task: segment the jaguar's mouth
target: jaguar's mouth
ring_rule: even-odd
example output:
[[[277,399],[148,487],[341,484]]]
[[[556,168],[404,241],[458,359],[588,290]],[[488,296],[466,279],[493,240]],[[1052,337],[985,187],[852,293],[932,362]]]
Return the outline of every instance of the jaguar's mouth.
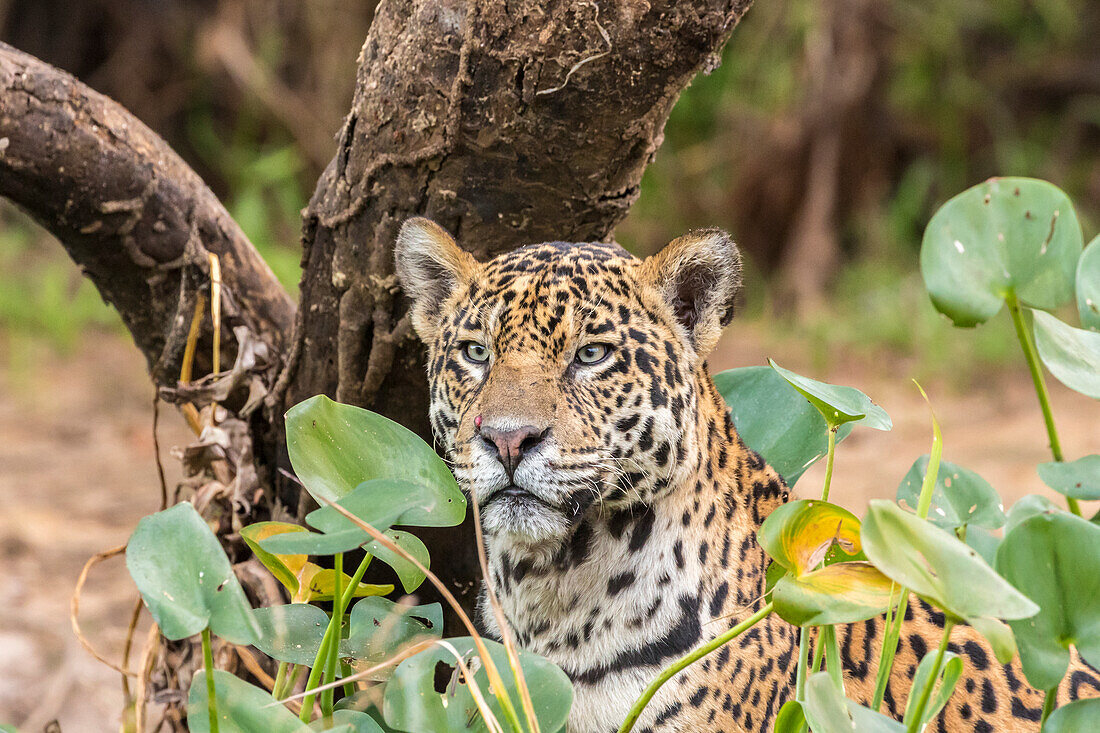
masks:
[[[555,510],[559,508],[542,499],[526,489],[514,484],[510,484],[494,492],[481,504],[481,508],[486,508],[495,503],[502,503],[515,508],[529,507],[533,508],[539,506]]]

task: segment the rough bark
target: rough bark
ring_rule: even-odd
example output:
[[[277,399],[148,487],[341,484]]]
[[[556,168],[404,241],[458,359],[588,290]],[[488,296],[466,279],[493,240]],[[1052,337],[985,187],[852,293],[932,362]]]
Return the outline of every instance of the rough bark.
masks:
[[[207,252],[219,255],[224,291],[222,314],[229,360],[234,354],[233,326],[245,326],[276,355],[281,354],[290,336],[296,306],[237,225],[202,181],[157,135],[113,101],[94,92],[69,75],[0,42],[0,193],[20,206],[59,239],[73,259],[120,314],[159,385],[174,385],[197,292],[209,281]]]
[[[590,241],[606,238],[637,197],[642,173],[662,141],[663,128],[674,101],[696,73],[717,61],[717,54],[749,2],[619,0],[615,2],[400,0],[381,4],[360,57],[356,94],[339,140],[340,149],[319,182],[305,218],[301,320],[287,372],[288,404],[321,391],[395,417],[427,436],[427,391],[422,360],[393,272],[392,245],[401,221],[412,215],[426,215],[451,230],[461,244],[482,260],[522,244],[551,240]],[[434,531],[428,542],[450,547],[446,579],[465,589],[476,570],[469,526],[456,531]]]

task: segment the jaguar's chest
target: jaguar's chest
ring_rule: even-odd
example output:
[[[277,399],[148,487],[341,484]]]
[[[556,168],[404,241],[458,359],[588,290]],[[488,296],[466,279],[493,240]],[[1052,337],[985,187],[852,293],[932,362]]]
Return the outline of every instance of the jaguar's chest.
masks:
[[[744,510],[728,513],[719,493],[709,492],[703,498],[694,492],[674,495],[645,508],[626,513],[599,513],[592,521],[581,524],[568,543],[551,552],[526,549],[489,537],[491,576],[504,613],[519,645],[552,660],[571,677],[574,687],[574,704],[570,719],[570,732],[614,731],[648,683],[670,663],[729,627],[728,613],[759,595],[763,573],[750,516]],[[674,684],[659,697],[650,713],[654,715],[673,704]],[[490,630],[499,630],[484,596],[481,619]]]

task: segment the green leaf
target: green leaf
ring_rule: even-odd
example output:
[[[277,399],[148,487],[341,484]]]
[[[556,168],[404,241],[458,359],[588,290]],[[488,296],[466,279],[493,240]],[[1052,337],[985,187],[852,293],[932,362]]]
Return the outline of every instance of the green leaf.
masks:
[[[925,230],[920,257],[921,272],[934,306],[959,326],[973,326],[988,320],[1000,311],[1009,292],[1014,291],[1024,303],[1042,308],[1054,308],[1073,298],[1075,270],[1082,247],[1082,232],[1070,200],[1060,189],[1046,182],[1027,178],[993,178],[952,198],[935,213]]]
[[[772,593],[775,612],[787,622],[797,626],[852,623],[868,619],[883,613],[890,603],[896,585],[868,562],[841,562],[800,576],[786,575],[777,582]]]
[[[1035,310],[1033,323],[1037,350],[1041,359],[1053,376],[1069,388],[1093,398],[1100,399],[1100,332],[1074,328],[1045,312]]]
[[[309,582],[309,593],[308,598],[302,599],[306,602],[333,601],[335,585],[334,583],[335,573],[333,569],[319,569],[312,577]],[[360,582],[352,597],[383,596],[392,592],[395,587],[391,584],[372,584]],[[346,589],[350,584],[352,578],[345,573],[341,573],[341,590]]]
[[[799,575],[814,569],[825,559],[827,554],[834,546],[849,559],[864,559],[861,555],[860,522],[852,513],[837,505],[817,500],[796,500],[780,506],[769,515],[758,531],[758,541],[767,554],[780,565]]]
[[[940,712],[953,692],[963,670],[963,660],[954,652],[945,652],[940,670],[920,721],[916,730],[922,730],[924,726]],[[916,704],[920,694],[928,683],[936,657],[936,652],[930,652],[921,659],[916,672],[904,712],[903,721],[907,726],[915,715]]]
[[[850,422],[857,422],[879,430],[889,431],[892,427],[892,423],[887,413],[880,407],[874,404],[864,393],[852,387],[832,385],[802,376],[778,366],[773,360],[769,359],[769,365],[818,410],[829,426],[834,427]]]
[[[999,663],[1008,664],[1015,658],[1018,651],[1014,635],[1011,628],[1000,620],[988,617],[971,617],[966,621],[989,642]]]
[[[424,573],[413,563],[397,553],[392,551],[377,541],[372,541],[363,547],[364,550],[392,567],[398,576],[405,593],[412,593],[422,584],[426,577]],[[430,568],[430,556],[427,548],[417,536],[407,532],[392,529],[383,532],[392,541],[415,558],[426,568]]]
[[[398,604],[381,597],[370,597],[358,602],[351,611],[347,638],[341,641],[340,648],[342,656],[351,657],[361,662],[360,667],[370,667],[384,660],[413,643],[426,638],[442,638],[443,616],[442,606],[438,603],[415,606]]]
[[[886,575],[957,618],[988,617],[1006,619],[1026,618],[1034,615],[1039,608],[1000,576],[971,548],[949,533],[885,500],[872,500],[862,525],[861,537],[864,551],[870,561]]]
[[[965,543],[974,550],[992,567],[995,563],[996,550],[1001,541],[1000,537],[991,531],[978,526],[972,526],[967,529],[965,539]]]
[[[214,674],[219,733],[255,733],[260,730],[266,733],[309,733],[310,729],[282,705],[274,704],[271,696],[264,690],[249,684],[225,671],[215,670]],[[191,733],[209,733],[210,729],[205,671],[201,670],[192,678],[187,705],[187,724]]]
[[[296,595],[299,589],[299,575],[307,563],[309,557],[305,554],[279,555],[268,552],[259,545],[262,540],[279,534],[309,532],[306,528],[298,525],[284,522],[266,521],[252,524],[241,529],[240,534],[260,562],[273,574],[292,596]]]
[[[331,726],[326,719],[319,719],[310,724],[309,729],[316,731],[334,731],[338,729],[334,726],[342,726],[350,733],[384,733],[383,728],[368,715],[363,712],[352,710],[341,709],[335,710],[331,718]]]
[[[419,524],[423,526],[451,526],[461,523],[465,513],[465,501],[457,489],[433,487],[396,479],[373,479],[363,483],[339,500],[338,504],[382,533],[394,524]],[[326,555],[349,551],[372,540],[370,535],[333,507],[325,506],[306,515],[306,521],[323,533],[280,534],[260,541],[261,547],[269,552],[279,554],[295,554]]]
[[[1100,697],[1076,701],[1060,707],[1055,710],[1044,724],[1042,729],[1043,733],[1079,733],[1100,730]]]
[[[387,724],[397,729],[422,733],[451,733],[462,730],[487,731],[468,688],[455,667],[455,659],[451,652],[441,647],[434,647],[402,662],[386,685],[383,708]],[[572,690],[568,677],[551,662],[526,651],[519,650],[519,659],[527,683],[533,694],[535,713],[541,730],[556,731],[565,725],[572,700]],[[484,640],[498,669],[503,670],[504,683],[513,701],[519,700],[514,680],[506,671],[509,667],[506,653],[502,645],[489,640]],[[495,697],[490,692],[484,665],[478,664],[474,677],[490,708],[500,721],[505,719]],[[467,662],[478,656],[471,637],[460,637],[447,640]],[[436,692],[436,682],[442,671],[449,668],[454,670],[442,693]]]
[[[806,717],[812,730],[817,733],[905,733],[906,727],[886,716],[862,706],[851,700],[847,699],[830,678],[827,672],[820,672],[809,676],[806,685],[806,699],[803,707]]]
[[[1036,689],[1049,689],[1059,682],[1067,670],[1070,658],[1069,647],[1073,644],[1083,659],[1095,667],[1100,665],[1100,527],[1066,512],[1033,515],[1008,532],[998,551],[997,567],[1010,582],[1038,603],[1042,609],[1037,616],[1021,621],[1010,621],[1018,643],[1024,674]]]
[[[254,643],[259,632],[252,610],[221,546],[209,527],[189,503],[185,502],[141,519],[128,543],[126,554],[127,567],[145,603],[164,636],[172,640],[190,637],[209,627],[212,632],[234,643],[245,645]]]
[[[1079,259],[1076,274],[1076,287],[1077,301],[1080,320],[1084,327],[1094,330],[1100,330],[1100,234],[1087,246]]]
[[[746,445],[760,454],[784,479],[792,488],[804,472],[827,453],[827,424],[819,411],[771,367],[757,366],[722,371],[713,377],[717,389],[731,409],[731,417],[739,435]],[[838,444],[851,433],[852,423],[847,423],[839,429],[836,437]]]
[[[801,704],[796,700],[788,700],[780,709],[774,723],[772,733],[805,733],[807,730],[807,723]]]
[[[294,406],[286,414],[287,447],[292,465],[299,479],[320,504],[322,497],[335,502],[366,481],[373,479],[400,479],[431,487],[442,493],[449,493],[464,513],[465,501],[450,472],[434,450],[415,434],[397,423],[364,409],[335,402],[323,395],[317,395]],[[413,514],[405,519],[408,524],[421,524]]]
[[[993,487],[973,471],[946,461],[941,461],[927,519],[940,528],[949,529],[967,525],[996,529],[1004,526],[1005,518],[1001,498]],[[917,508],[923,481],[931,458],[926,454],[915,461],[903,479],[897,490],[896,500],[913,508]]]
[[[1041,495],[1029,494],[1017,501],[1008,512],[1005,530],[1006,536],[1017,526],[1033,516],[1044,513],[1056,513],[1063,511],[1049,499]]]
[[[1041,480],[1048,486],[1063,495],[1082,500],[1100,500],[1100,455],[1092,454],[1071,462],[1051,462],[1039,464],[1038,471]]]
[[[303,602],[278,606],[257,608],[252,612],[260,628],[260,634],[255,646],[274,659],[296,664],[313,665],[329,620],[328,615],[318,607]]]

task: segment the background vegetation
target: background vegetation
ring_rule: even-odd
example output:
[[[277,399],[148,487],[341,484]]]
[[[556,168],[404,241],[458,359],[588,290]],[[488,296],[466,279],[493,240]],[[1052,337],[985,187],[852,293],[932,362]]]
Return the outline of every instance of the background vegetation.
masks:
[[[641,199],[617,236],[636,253],[647,254],[691,226],[718,225],[733,231],[749,258],[748,316],[781,322],[785,333],[813,347],[819,364],[839,351],[888,349],[905,357],[919,354],[926,367],[947,361],[965,367],[961,377],[1003,363],[1012,353],[1007,323],[982,329],[973,343],[945,333],[925,297],[914,266],[921,232],[933,210],[951,194],[991,175],[1032,175],[1054,181],[1076,201],[1087,231],[1100,215],[1100,46],[1100,6],[1086,0],[937,0],[917,6],[896,0],[767,0],[749,12],[711,74],[697,80],[676,106],[657,159],[646,174]],[[347,0],[226,0],[196,3],[178,0],[11,0],[0,4],[0,38],[68,70],[125,105],[162,135],[206,178],[285,283],[297,279],[299,213],[333,148],[332,139],[350,102],[356,54],[372,17],[373,3]],[[115,320],[54,246],[7,210],[0,231],[0,327],[8,340],[44,336],[63,350],[85,326],[106,327]]]

